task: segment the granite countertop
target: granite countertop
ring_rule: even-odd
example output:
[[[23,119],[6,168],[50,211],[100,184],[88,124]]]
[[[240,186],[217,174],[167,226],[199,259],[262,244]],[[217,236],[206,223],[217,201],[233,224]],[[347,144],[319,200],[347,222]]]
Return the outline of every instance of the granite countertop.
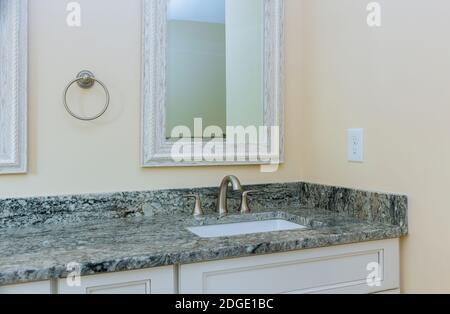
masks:
[[[219,219],[216,214],[208,215],[199,220],[187,214],[169,215],[154,217],[137,217],[114,219],[103,219],[60,225],[45,225],[16,228],[0,229],[0,285],[5,285],[67,277],[66,265],[75,261],[81,265],[82,275],[88,275],[111,272],[132,270],[177,264],[183,264],[270,253],[274,253],[352,243],[401,237],[406,231],[399,226],[380,222],[368,221],[340,213],[335,213],[329,210],[285,208],[281,210],[266,210],[247,215],[232,215]],[[308,226],[306,230],[283,231],[268,233],[208,239],[199,238],[185,228],[194,226],[255,220],[266,220],[272,218],[282,218]]]

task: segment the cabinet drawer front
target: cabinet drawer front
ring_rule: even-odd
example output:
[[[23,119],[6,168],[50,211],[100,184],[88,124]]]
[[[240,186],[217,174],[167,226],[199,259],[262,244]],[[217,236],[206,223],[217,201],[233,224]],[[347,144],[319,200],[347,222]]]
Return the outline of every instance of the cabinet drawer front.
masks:
[[[133,271],[121,272],[81,277],[80,285],[72,287],[67,284],[67,280],[63,279],[58,280],[58,293],[63,294],[173,294],[175,291],[174,266],[163,267],[148,269]]]
[[[50,281],[44,281],[42,282],[37,282],[21,284],[16,285],[2,286],[0,288],[0,294],[52,294],[51,283]]]
[[[308,293],[323,292],[336,293],[340,291],[348,291],[366,293],[398,288],[398,241],[393,240],[351,245],[253,257],[181,266],[180,279],[180,288],[182,293],[209,293],[213,294],[228,293],[255,293],[259,294],[286,293]],[[380,286],[370,287],[367,283],[367,279],[371,271],[368,270],[368,265],[374,263],[379,264]]]

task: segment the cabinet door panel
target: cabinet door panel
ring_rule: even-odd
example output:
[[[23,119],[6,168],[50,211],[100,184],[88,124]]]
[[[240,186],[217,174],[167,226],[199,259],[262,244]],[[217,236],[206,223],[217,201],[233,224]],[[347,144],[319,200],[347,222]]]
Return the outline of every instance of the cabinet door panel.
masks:
[[[107,285],[92,287],[86,289],[87,294],[151,294],[151,280],[145,280],[145,281],[122,283],[111,285]]]
[[[21,284],[16,285],[2,286],[0,288],[0,294],[52,294],[51,283],[50,281],[45,281],[43,282],[37,282]]]
[[[316,249],[293,252],[227,260],[221,261],[188,265],[182,265],[180,272],[180,293],[239,293],[243,294],[304,293],[369,293],[399,288],[398,271],[398,240],[383,241]],[[370,287],[367,283],[367,279],[370,273],[367,266],[372,263],[377,263],[380,268],[380,286]]]
[[[81,286],[70,287],[65,279],[58,280],[58,293],[63,294],[173,294],[175,291],[174,266],[163,267],[133,271],[112,273],[108,274],[88,276],[81,277]]]

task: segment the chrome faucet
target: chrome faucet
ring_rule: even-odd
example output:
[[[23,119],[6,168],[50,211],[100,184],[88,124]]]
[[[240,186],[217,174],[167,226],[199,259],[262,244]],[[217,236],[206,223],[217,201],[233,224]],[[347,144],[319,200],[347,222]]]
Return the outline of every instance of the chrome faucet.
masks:
[[[226,176],[223,180],[220,186],[220,190],[218,199],[217,208],[218,213],[222,216],[227,215],[228,213],[227,201],[227,197],[228,187],[231,183],[234,191],[242,191],[242,187],[240,182],[238,178],[235,176]]]

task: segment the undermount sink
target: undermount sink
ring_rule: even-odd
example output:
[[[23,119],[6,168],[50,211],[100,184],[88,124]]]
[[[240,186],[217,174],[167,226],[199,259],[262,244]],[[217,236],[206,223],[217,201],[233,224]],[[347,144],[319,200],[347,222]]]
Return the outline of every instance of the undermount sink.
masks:
[[[307,229],[307,227],[294,223],[285,220],[277,219],[276,220],[272,220],[248,222],[226,224],[212,225],[188,228],[188,230],[200,237],[205,238],[211,238],[233,236],[279,231],[283,231]]]

